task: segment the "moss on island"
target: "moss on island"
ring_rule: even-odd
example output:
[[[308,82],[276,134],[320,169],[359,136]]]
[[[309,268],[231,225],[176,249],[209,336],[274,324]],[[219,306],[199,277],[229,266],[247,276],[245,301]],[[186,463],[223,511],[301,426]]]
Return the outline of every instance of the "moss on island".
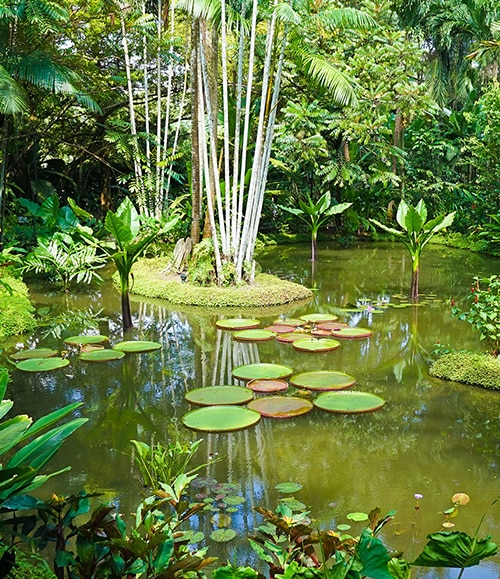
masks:
[[[439,378],[482,387],[492,390],[500,390],[500,360],[486,353],[460,352],[447,352],[432,363],[429,369],[430,375]]]
[[[23,281],[11,276],[6,276],[1,278],[2,282],[0,285],[0,338],[4,338],[15,335],[31,331],[36,327],[36,322],[34,314],[35,310],[29,299],[28,290],[26,285]]]
[[[198,286],[186,282],[182,282],[178,276],[172,276],[165,273],[169,260],[165,258],[140,259],[134,266],[131,293],[149,298],[157,298],[166,300],[172,304],[185,306],[218,307],[247,307],[254,308],[267,307],[297,302],[310,299],[313,295],[311,290],[299,284],[281,279],[275,276],[267,274],[257,274],[253,284],[242,284],[236,287]]]

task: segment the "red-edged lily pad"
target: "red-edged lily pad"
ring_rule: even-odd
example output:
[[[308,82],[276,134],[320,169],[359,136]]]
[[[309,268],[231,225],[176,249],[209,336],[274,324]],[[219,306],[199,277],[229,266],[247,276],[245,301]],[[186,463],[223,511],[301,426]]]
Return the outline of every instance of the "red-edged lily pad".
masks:
[[[368,329],[364,328],[354,327],[346,327],[339,330],[332,330],[332,336],[341,339],[359,339],[368,338],[372,336],[372,331]]]
[[[331,337],[333,333],[329,330],[319,329],[316,328],[311,330],[311,335],[314,337],[318,338]]]
[[[301,340],[309,337],[309,334],[302,331],[296,332],[290,332],[276,335],[276,340],[283,343],[292,343],[298,340]]]
[[[293,373],[292,369],[288,367],[276,364],[264,363],[254,363],[256,364],[251,364],[239,366],[233,369],[232,373],[234,378],[241,380],[247,381],[260,378],[275,379],[288,379]]]
[[[263,329],[250,329],[238,331],[233,334],[234,339],[241,341],[268,341],[273,339],[277,335],[270,331]]]
[[[260,420],[261,415],[256,411],[238,406],[207,406],[188,412],[182,419],[183,424],[193,430],[208,432],[225,432],[239,430],[252,426]]]
[[[161,344],[157,342],[151,341],[143,341],[134,340],[130,341],[126,341],[120,342],[114,346],[114,349],[120,351],[127,353],[140,353],[153,351],[161,348]]]
[[[22,350],[15,353],[10,356],[11,359],[17,361],[26,360],[34,358],[48,358],[58,356],[58,352],[49,348],[38,348],[34,349]]]
[[[49,371],[65,367],[65,366],[69,365],[69,360],[58,357],[52,357],[48,358],[35,358],[23,360],[17,363],[16,366],[17,369],[30,372],[36,372]]]
[[[274,324],[277,325],[283,325],[291,327],[299,327],[305,325],[305,321],[303,319],[295,318],[287,318],[283,319],[275,320]]]
[[[274,325],[269,326],[264,328],[265,330],[270,331],[276,334],[290,333],[290,327],[291,326],[274,324]]]
[[[353,386],[356,382],[355,378],[345,373],[337,371],[313,371],[311,372],[304,372],[291,377],[290,383],[295,387],[315,391],[329,391],[342,390]]]
[[[336,349],[340,346],[340,342],[336,340],[330,339],[326,339],[307,338],[295,341],[292,345],[296,349],[300,351],[315,352],[326,352],[331,351]]]
[[[112,349],[98,349],[90,351],[84,352],[79,355],[79,359],[86,361],[93,362],[107,362],[122,359],[125,355],[125,353],[121,351]]]
[[[288,384],[285,380],[273,379],[256,379],[248,382],[246,386],[251,390],[255,392],[264,393],[269,393],[287,390],[288,388]]]
[[[301,319],[309,323],[323,323],[336,321],[339,318],[336,316],[331,314],[317,313],[312,313],[301,316]]]
[[[346,391],[336,392],[326,392],[318,396],[314,401],[315,406],[323,410],[335,413],[364,413],[377,410],[383,407],[385,403],[384,399],[374,394],[358,391]]]
[[[109,341],[109,337],[102,335],[79,335],[75,336],[71,336],[64,339],[64,343],[69,345],[80,346],[86,344],[100,344],[105,343]]]
[[[219,329],[228,330],[238,330],[251,329],[259,327],[261,321],[254,319],[232,318],[230,319],[221,319],[216,321],[216,325]]]
[[[303,398],[280,396],[272,396],[255,399],[248,404],[248,408],[259,412],[262,416],[281,419],[290,418],[304,414],[311,411],[313,407],[313,403],[309,400]]]
[[[186,400],[191,403],[203,406],[226,405],[234,405],[245,404],[253,399],[253,393],[244,387],[228,385],[218,385],[218,386],[199,388],[187,392],[185,396]]]
[[[326,331],[338,330],[345,327],[348,327],[348,325],[349,324],[335,321],[333,322],[328,322],[317,324],[316,325],[316,329],[319,330],[328,330]]]

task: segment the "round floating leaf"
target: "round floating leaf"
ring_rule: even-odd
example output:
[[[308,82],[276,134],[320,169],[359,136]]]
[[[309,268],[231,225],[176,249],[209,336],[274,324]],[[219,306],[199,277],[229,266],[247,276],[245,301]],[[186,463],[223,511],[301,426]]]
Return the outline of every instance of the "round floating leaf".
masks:
[[[64,343],[71,345],[79,346],[86,344],[100,344],[108,342],[109,340],[108,336],[98,335],[78,335],[76,336],[72,336],[64,339]]]
[[[285,493],[285,494],[298,492],[302,489],[302,485],[298,483],[294,482],[286,482],[282,483],[277,484],[274,488],[279,491],[281,493]]]
[[[356,327],[347,327],[339,330],[333,330],[331,335],[337,338],[348,339],[359,339],[371,337],[372,333],[369,329]]]
[[[369,517],[366,513],[358,512],[354,512],[346,515],[346,519],[356,522],[362,522],[366,521],[370,518]]]
[[[334,321],[335,322],[328,322],[324,323],[316,324],[316,329],[319,330],[325,330],[329,331],[336,330],[346,327],[349,327],[347,323],[338,322]]]
[[[276,340],[280,342],[287,343],[292,343],[298,340],[304,339],[309,335],[303,332],[290,332],[288,333],[279,334],[276,336]]]
[[[369,393],[357,391],[341,391],[339,392],[327,392],[320,395],[314,400],[314,405],[319,408],[330,412],[339,413],[362,413],[374,411],[383,407],[385,400],[379,396]]]
[[[186,393],[185,397],[188,402],[204,406],[225,405],[232,405],[245,404],[253,399],[253,393],[244,387],[227,385],[220,385],[211,387],[197,388]]]
[[[240,330],[256,328],[260,326],[260,321],[255,319],[234,318],[232,319],[221,319],[216,321],[216,325],[219,329],[230,330]]]
[[[228,496],[224,498],[224,504],[229,505],[233,506],[245,503],[245,498],[241,496],[237,495],[233,495],[235,496]]]
[[[284,366],[275,364],[263,363],[258,363],[254,364],[251,364],[239,366],[233,369],[232,374],[234,378],[246,381],[262,378],[273,379],[287,379],[291,376],[293,372],[291,368]]]
[[[292,377],[289,382],[297,388],[304,388],[308,390],[319,391],[329,391],[342,390],[353,386],[356,382],[355,378],[345,373],[336,371],[314,371],[312,372],[304,372]]]
[[[276,334],[268,330],[260,329],[249,329],[235,332],[233,335],[234,338],[239,341],[266,341],[274,339]]]
[[[134,340],[132,341],[126,341],[120,342],[114,346],[114,349],[120,351],[128,353],[137,353],[148,352],[156,350],[161,348],[161,344],[157,342],[151,341],[138,341]]]
[[[288,388],[288,384],[286,381],[277,379],[256,379],[248,382],[246,387],[255,392],[268,393],[282,391],[286,390]]]
[[[230,541],[236,537],[236,532],[231,529],[217,529],[210,534],[210,538],[216,542],[222,543]]]
[[[338,530],[344,532],[342,531],[347,531],[351,529],[351,525],[347,524],[341,524],[337,525],[337,527]]]
[[[62,368],[69,365],[69,360],[58,357],[52,357],[50,358],[34,358],[20,361],[16,365],[17,369],[30,372],[35,372],[48,371],[57,369]]]
[[[312,402],[303,398],[279,396],[257,398],[248,404],[248,408],[257,411],[264,416],[274,418],[290,418],[304,414],[312,410],[313,406]]]
[[[299,327],[304,325],[305,323],[306,322],[302,319],[287,318],[285,319],[280,319],[273,322],[277,325],[282,325],[292,327]]]
[[[207,406],[187,413],[182,419],[183,424],[187,427],[196,430],[208,432],[223,432],[239,430],[249,427],[257,423],[260,419],[260,414],[256,411],[238,406]]]
[[[329,330],[318,329],[314,329],[310,332],[312,336],[318,338],[322,338],[331,337],[333,333]]]
[[[34,358],[48,358],[58,356],[58,352],[54,350],[47,348],[35,348],[37,349],[22,350],[15,353],[10,356],[11,359],[17,361],[26,360]]]
[[[314,352],[325,352],[334,350],[338,348],[340,344],[337,340],[329,339],[324,339],[306,338],[304,339],[295,341],[292,345],[296,349],[301,351]]]
[[[276,334],[280,334],[289,333],[290,331],[290,326],[286,325],[282,325],[274,324],[263,329],[272,332]]]
[[[339,318],[336,316],[331,314],[315,313],[307,314],[300,317],[306,322],[313,323],[319,323],[332,322],[337,320]]]
[[[110,349],[102,349],[86,352],[80,353],[79,359],[86,361],[97,362],[106,362],[111,361],[118,360],[124,357],[125,353],[121,351]]]
[[[298,500],[293,497],[287,497],[285,498],[281,498],[279,502],[285,505],[293,511],[302,511],[306,509],[307,507],[305,504]]]

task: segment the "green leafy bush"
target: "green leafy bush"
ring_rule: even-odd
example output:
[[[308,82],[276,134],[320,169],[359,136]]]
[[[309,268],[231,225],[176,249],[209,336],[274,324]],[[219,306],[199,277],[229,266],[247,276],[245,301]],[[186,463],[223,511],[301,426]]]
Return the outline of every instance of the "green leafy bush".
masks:
[[[34,315],[35,310],[30,301],[28,295],[28,287],[20,280],[10,276],[2,278],[2,284],[0,284],[0,337],[4,338],[13,335],[21,334],[32,330],[36,327],[36,323]]]
[[[500,390],[500,360],[484,353],[462,352],[449,352],[442,355],[430,365],[429,372],[431,375],[442,379],[460,382],[467,384],[475,385],[494,390]]]

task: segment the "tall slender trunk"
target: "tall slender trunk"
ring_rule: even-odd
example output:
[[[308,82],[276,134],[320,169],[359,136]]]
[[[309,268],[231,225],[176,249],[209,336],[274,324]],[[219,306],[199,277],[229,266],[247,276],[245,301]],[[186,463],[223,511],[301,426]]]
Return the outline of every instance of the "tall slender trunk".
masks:
[[[133,328],[133,325],[131,312],[129,292],[129,275],[121,279],[121,300],[122,320],[123,330],[125,331]]]
[[[398,106],[395,113],[394,127],[393,138],[393,146],[398,148],[402,148],[402,135],[404,128],[402,115],[401,110]],[[398,170],[397,157],[394,153],[392,156],[392,173],[397,174]]]
[[[192,142],[191,157],[191,200],[192,206],[191,237],[193,246],[199,242],[201,230],[202,186],[203,181],[201,169],[201,163],[202,155],[200,143],[200,133],[203,129],[202,120],[200,116],[200,98],[201,88],[198,83],[201,76],[200,70],[199,55],[200,18],[193,18],[191,26],[191,42],[192,42],[190,63],[191,77],[191,138]]]

